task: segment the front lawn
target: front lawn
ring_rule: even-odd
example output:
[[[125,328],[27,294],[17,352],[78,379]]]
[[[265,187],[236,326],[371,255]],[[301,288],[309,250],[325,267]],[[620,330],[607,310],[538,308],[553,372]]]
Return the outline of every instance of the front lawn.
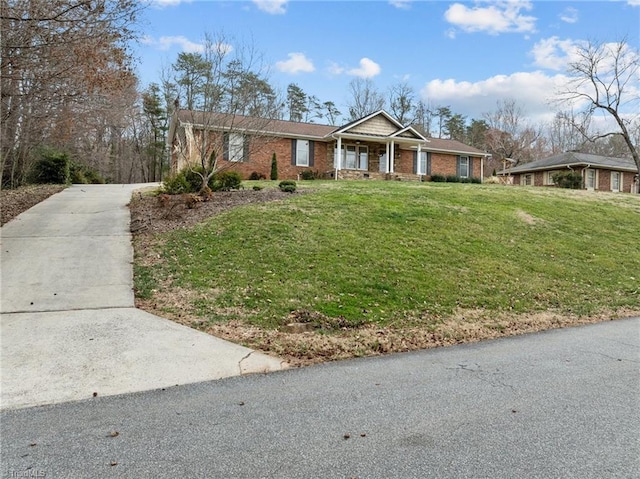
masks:
[[[559,326],[640,312],[640,197],[553,189],[513,188],[491,185],[351,181],[337,182],[301,182],[314,192],[290,195],[278,201],[235,207],[191,228],[171,231],[154,237],[136,256],[136,290],[141,306],[185,323],[293,359],[305,361],[403,350]],[[312,323],[312,332],[286,332],[285,324]]]

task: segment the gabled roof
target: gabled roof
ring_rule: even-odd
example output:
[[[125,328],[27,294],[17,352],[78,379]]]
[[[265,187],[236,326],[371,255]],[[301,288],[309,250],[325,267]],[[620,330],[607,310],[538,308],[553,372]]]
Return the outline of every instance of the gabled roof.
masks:
[[[404,125],[403,125],[385,111],[383,110],[379,110],[364,117],[353,121],[342,126],[335,130],[335,134],[345,133],[353,130],[358,126],[371,121],[374,118],[379,116],[384,118],[390,125],[393,131],[404,128]]]
[[[321,139],[331,134],[338,127],[327,125],[287,121],[270,119],[260,119],[252,117],[219,113],[207,113],[199,111],[184,110],[180,110],[178,116],[181,122],[201,126],[209,127],[213,129],[217,127],[227,129],[232,125],[239,130],[258,131],[264,134],[271,134],[292,137],[316,138]]]
[[[637,168],[634,161],[629,158],[622,158],[608,157],[590,154],[574,152],[571,151],[520,165],[500,172],[501,174],[531,172],[545,170],[550,170],[555,168],[582,167],[594,167],[604,169],[621,170],[637,172]]]
[[[301,138],[323,140],[328,141],[333,139],[335,135],[346,135],[351,138],[366,137],[398,141],[415,147],[421,143],[425,144],[421,147],[426,151],[437,151],[456,154],[480,156],[489,156],[480,150],[455,140],[427,138],[421,130],[414,125],[404,126],[383,109],[339,127],[328,125],[267,119],[221,113],[210,113],[181,109],[176,113],[180,123],[214,129],[234,129],[247,132],[258,132],[262,134],[293,138]],[[170,132],[170,142],[175,128],[173,120]]]

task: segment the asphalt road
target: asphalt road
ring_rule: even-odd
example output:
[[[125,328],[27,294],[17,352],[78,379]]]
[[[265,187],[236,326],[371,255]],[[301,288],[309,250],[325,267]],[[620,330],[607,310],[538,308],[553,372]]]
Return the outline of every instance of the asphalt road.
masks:
[[[2,412],[2,477],[38,477],[101,478],[105,477],[310,478],[636,478],[640,467],[640,317],[456,347],[328,364],[314,367],[224,379],[164,389]]]

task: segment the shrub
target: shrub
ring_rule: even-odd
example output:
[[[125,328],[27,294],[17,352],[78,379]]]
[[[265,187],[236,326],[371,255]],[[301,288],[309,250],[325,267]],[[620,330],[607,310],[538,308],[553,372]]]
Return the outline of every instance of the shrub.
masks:
[[[480,184],[482,183],[482,179],[478,177],[472,177],[470,182],[474,184]]]
[[[460,177],[459,180],[460,183],[470,183],[472,182],[472,178],[468,177]]]
[[[172,195],[187,193],[191,193],[191,186],[189,182],[185,176],[185,170],[184,170],[174,175],[167,176],[164,180],[162,190],[166,193]]]
[[[431,181],[434,182],[445,182],[446,180],[445,176],[440,174],[435,174],[431,175]]]
[[[296,191],[297,185],[295,181],[291,180],[283,180],[278,185],[280,190],[284,192],[292,193]]]
[[[278,179],[278,172],[276,155],[275,151],[272,156],[271,169],[270,179],[274,181]]]
[[[241,188],[242,178],[238,172],[234,171],[227,171],[215,175],[214,191],[226,191],[237,190]]]
[[[301,179],[304,180],[315,180],[317,177],[317,173],[312,170],[303,170],[300,174]]]
[[[70,163],[68,155],[59,151],[53,150],[44,150],[41,154],[41,156],[33,165],[30,175],[30,182],[40,184],[65,184],[69,182],[70,176]]]
[[[455,175],[448,175],[444,178],[446,178],[446,182],[455,183],[459,183],[461,180],[461,178]]]
[[[259,191],[263,190],[263,187],[258,185],[254,185],[253,188],[254,191]]]
[[[250,174],[249,179],[250,180],[256,181],[257,180],[262,180],[266,179],[266,176],[263,174],[255,171]]]
[[[104,184],[105,180],[96,170],[86,165],[78,163],[72,162],[70,164],[70,182],[76,184]]]
[[[557,173],[552,176],[554,184],[562,188],[575,189],[581,189],[583,185],[583,180],[581,174],[577,172],[573,172],[568,171],[566,172]]]

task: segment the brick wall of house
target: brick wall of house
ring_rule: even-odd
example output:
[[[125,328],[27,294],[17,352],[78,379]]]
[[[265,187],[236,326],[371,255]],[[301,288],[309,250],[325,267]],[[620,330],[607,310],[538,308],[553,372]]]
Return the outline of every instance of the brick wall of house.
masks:
[[[634,183],[635,178],[635,174],[630,172],[625,172],[623,173],[622,184],[622,191],[627,192],[637,192],[637,187]]]
[[[605,170],[598,170],[598,191],[611,191],[611,171]]]
[[[253,172],[263,175],[268,179],[270,178],[272,156],[275,152],[278,165],[278,179],[297,179],[299,174],[305,170],[312,170],[322,173],[333,168],[333,160],[331,156],[331,165],[327,166],[329,155],[326,142],[314,141],[314,166],[296,166],[291,164],[291,156],[292,140],[287,138],[251,137],[249,144],[249,161],[235,162],[226,161],[219,156],[218,161],[218,167],[225,170],[237,171],[245,179],[249,178]],[[191,151],[189,155],[189,161],[192,165],[199,161],[197,153]],[[219,135],[211,133],[211,144],[220,144]],[[330,148],[332,156],[333,148]]]

